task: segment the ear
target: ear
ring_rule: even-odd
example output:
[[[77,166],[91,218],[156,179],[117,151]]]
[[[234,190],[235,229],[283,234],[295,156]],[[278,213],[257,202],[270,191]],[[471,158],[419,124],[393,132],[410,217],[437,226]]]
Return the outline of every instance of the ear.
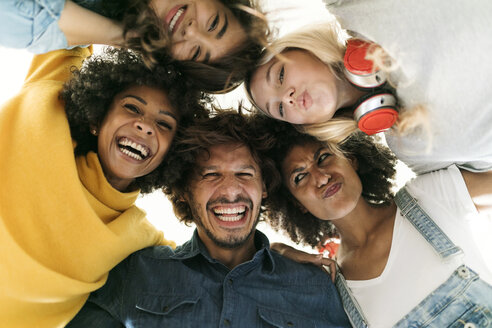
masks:
[[[267,192],[265,183],[263,181],[262,186],[262,199],[263,199],[267,198],[268,194],[268,192]]]
[[[357,158],[354,156],[349,156],[348,159],[354,170],[357,172],[359,168],[359,166]]]
[[[98,136],[99,130],[98,132],[98,127],[95,125],[91,124],[90,127],[90,133],[95,136]]]

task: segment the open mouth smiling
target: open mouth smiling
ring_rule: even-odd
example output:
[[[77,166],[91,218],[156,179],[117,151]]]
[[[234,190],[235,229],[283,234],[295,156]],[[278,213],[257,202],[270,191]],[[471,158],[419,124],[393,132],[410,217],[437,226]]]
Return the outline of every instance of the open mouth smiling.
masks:
[[[180,23],[182,19],[180,19],[183,15],[185,12],[187,8],[187,6],[185,5],[177,10],[173,17],[172,17],[168,26],[169,30],[171,34],[174,33],[175,28],[179,25],[178,22],[179,21]]]
[[[245,217],[247,210],[246,206],[242,205],[238,206],[232,207],[225,207],[219,206],[212,208],[212,211],[217,218],[222,221],[229,222],[235,222],[239,221]]]
[[[121,137],[118,141],[118,147],[121,152],[126,155],[135,160],[142,161],[149,157],[151,153],[150,149],[146,146],[142,144],[137,143],[125,137]]]

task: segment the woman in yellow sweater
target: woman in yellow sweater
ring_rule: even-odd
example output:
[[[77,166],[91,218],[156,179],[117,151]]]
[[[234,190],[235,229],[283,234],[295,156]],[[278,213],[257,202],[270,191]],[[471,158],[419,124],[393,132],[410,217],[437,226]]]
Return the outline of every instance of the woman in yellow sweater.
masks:
[[[1,327],[62,327],[77,313],[90,293],[104,284],[109,270],[131,253],[145,247],[160,244],[172,244],[145,219],[145,213],[134,205],[140,190],[149,192],[166,184],[174,175],[166,166],[172,152],[164,159],[178,127],[202,111],[199,95],[172,66],[162,67],[149,71],[136,55],[123,50],[107,51],[106,55],[88,58],[80,70],[75,69],[72,80],[65,84],[75,67],[80,67],[85,58],[91,54],[91,48],[76,48],[72,50],[60,50],[35,57],[21,92],[5,104],[0,111],[0,149],[2,156],[0,163],[0,317]]]

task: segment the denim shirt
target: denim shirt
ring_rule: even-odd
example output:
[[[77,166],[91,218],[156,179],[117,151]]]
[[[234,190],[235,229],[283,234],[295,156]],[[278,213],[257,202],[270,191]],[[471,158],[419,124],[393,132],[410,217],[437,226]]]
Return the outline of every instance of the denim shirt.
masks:
[[[133,254],[110,272],[107,283],[100,290],[93,292],[85,306],[67,327],[225,327],[305,327],[350,327],[339,296],[329,276],[317,267],[307,264],[296,263],[270,250],[267,237],[258,230],[255,235],[256,254],[251,260],[241,264],[231,270],[211,257],[195,231],[192,239],[175,250],[162,246],[148,248]]]
[[[29,51],[35,53],[44,53],[49,51],[68,47],[67,39],[59,27],[58,21],[65,4],[65,0],[0,0],[0,46],[12,48],[25,48]],[[88,9],[95,11],[102,0],[71,0],[74,2]]]

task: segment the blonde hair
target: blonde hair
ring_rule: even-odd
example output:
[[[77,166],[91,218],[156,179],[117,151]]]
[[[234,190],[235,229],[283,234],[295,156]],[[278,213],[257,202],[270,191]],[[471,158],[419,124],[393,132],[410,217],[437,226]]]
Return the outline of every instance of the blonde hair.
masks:
[[[318,24],[313,24],[286,35],[274,41],[267,47],[257,66],[264,65],[274,57],[278,57],[282,61],[282,53],[287,50],[298,49],[308,51],[325,63],[335,76],[340,79],[345,79],[343,72],[343,59],[346,49],[346,41],[351,37],[342,30],[337,21]],[[311,135],[324,142],[332,144],[339,144],[355,132],[359,131],[357,123],[353,118],[335,114],[336,116],[326,122],[321,122],[312,124],[296,125],[297,130]],[[404,135],[423,125],[423,130],[429,139],[429,126],[424,124],[427,120],[427,114],[426,106],[422,104],[403,111],[401,105],[399,119],[392,128],[397,135]],[[379,47],[375,47],[368,53],[367,58],[373,61],[377,67],[386,72],[394,71],[397,65],[390,61],[388,55]],[[250,84],[253,73],[251,72],[245,82],[246,93],[249,100],[258,111],[264,113],[251,96]],[[391,86],[396,85],[392,81],[388,81]]]

